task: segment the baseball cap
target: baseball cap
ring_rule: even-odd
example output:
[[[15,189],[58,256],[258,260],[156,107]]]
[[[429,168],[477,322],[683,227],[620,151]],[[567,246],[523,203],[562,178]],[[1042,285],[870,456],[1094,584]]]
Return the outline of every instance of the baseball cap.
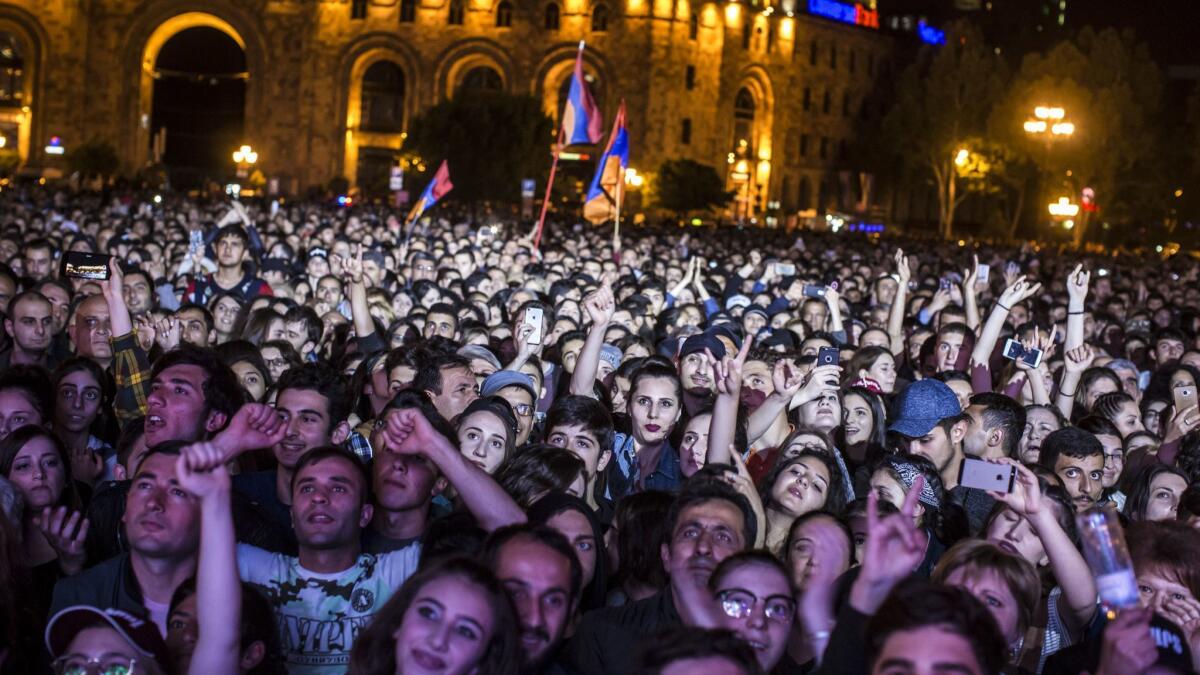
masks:
[[[748,307],[751,303],[751,299],[744,295],[736,294],[729,297],[726,301],[725,306],[726,310],[730,310],[734,307]]]
[[[472,344],[470,345],[465,345],[457,350],[457,354],[469,360],[478,359],[482,360],[492,365],[498,370],[502,368],[502,365],[494,353],[487,348],[481,345]]]
[[[325,248],[317,246],[319,247],[313,247],[308,250],[308,258],[317,257],[328,258],[328,252]]]
[[[623,357],[622,351],[617,346],[606,344],[601,347],[600,359],[608,363],[614,369],[619,368]]]
[[[724,344],[714,335],[707,333],[700,333],[687,338],[683,343],[679,353],[679,358],[682,359],[690,354],[707,350],[711,351],[713,357],[719,360],[725,357],[726,351]]]
[[[922,437],[930,432],[941,420],[957,416],[963,412],[955,393],[942,381],[931,379],[923,379],[911,384],[900,393],[894,405],[893,416],[894,421],[889,425],[888,430],[912,438]]]
[[[166,647],[156,625],[149,621],[115,608],[104,609],[83,605],[76,605],[62,609],[50,619],[45,632],[45,642],[51,656],[56,658],[64,654],[77,634],[83,630],[98,625],[112,628],[140,654],[153,658],[159,664],[165,664]]]
[[[522,387],[536,400],[538,395],[534,388],[531,377],[521,372],[509,370],[499,370],[486,378],[480,388],[480,396],[495,396],[500,390],[512,386]]]

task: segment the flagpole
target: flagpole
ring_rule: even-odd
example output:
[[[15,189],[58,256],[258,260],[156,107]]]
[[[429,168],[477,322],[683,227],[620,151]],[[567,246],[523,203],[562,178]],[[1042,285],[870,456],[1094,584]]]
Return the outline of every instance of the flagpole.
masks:
[[[616,190],[616,207],[613,237],[614,251],[620,250],[620,232],[621,212],[625,169],[623,167],[619,169]]]
[[[535,250],[539,249],[544,223],[551,195],[552,186],[554,182],[555,178],[558,161],[563,149],[564,132],[560,125],[556,148],[553,155],[552,164],[546,188],[543,202],[537,225],[534,233],[533,246]]]

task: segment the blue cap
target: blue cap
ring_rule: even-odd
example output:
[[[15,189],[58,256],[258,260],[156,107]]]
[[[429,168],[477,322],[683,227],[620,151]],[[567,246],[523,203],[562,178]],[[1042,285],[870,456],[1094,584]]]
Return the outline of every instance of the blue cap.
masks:
[[[521,372],[508,370],[500,370],[487,377],[480,388],[480,395],[485,397],[495,395],[502,389],[512,386],[520,387],[529,392],[536,402],[538,396],[531,377]]]
[[[889,425],[888,430],[912,438],[924,437],[942,420],[960,415],[963,411],[956,395],[944,382],[932,379],[923,379],[911,384],[900,393],[895,402],[893,409],[894,421]]]
[[[619,348],[613,345],[606,344],[601,347],[600,359],[608,363],[614,370],[620,367],[621,361],[623,357],[623,353]]]
[[[725,357],[726,351],[724,344],[719,341],[715,336],[710,333],[700,333],[689,337],[683,342],[680,349],[679,358],[682,359],[692,353],[703,352],[707,349],[712,353],[713,357],[719,360]]]

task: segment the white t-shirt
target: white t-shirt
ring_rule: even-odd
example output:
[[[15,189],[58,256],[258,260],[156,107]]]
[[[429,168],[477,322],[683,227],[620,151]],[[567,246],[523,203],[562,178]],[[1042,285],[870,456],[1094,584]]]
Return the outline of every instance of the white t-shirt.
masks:
[[[400,550],[384,554],[361,554],[354,566],[339,573],[321,574],[304,569],[297,558],[267,551],[241,543],[237,548],[239,572],[242,579],[262,591],[273,607],[277,621],[280,643],[287,670],[291,675],[308,674],[343,673],[347,667],[353,642],[390,597],[416,569],[421,549],[419,542]]]

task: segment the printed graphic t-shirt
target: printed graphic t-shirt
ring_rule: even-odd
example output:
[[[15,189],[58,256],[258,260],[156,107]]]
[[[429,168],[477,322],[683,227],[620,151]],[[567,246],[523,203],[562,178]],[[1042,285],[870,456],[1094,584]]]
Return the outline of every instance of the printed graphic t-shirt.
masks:
[[[391,596],[416,569],[420,553],[420,545],[415,543],[400,550],[384,554],[361,554],[353,567],[338,573],[322,574],[303,569],[297,557],[270,552],[240,543],[237,550],[239,571],[242,579],[262,591],[273,607],[282,651],[289,674],[318,675],[346,672],[354,640]]]

